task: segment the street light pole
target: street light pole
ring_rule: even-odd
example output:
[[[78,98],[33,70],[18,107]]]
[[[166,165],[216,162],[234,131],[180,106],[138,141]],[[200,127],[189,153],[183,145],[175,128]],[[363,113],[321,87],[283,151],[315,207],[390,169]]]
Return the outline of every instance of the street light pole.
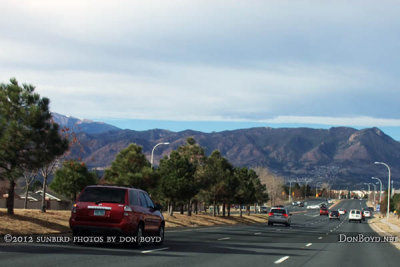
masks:
[[[390,183],[391,173],[390,168],[386,163],[382,162],[374,162],[374,164],[378,164],[386,166],[388,170],[388,193],[387,210],[387,220],[389,220],[390,206],[390,192],[391,188],[390,187]]]
[[[380,192],[379,197],[380,195],[379,202],[380,204],[382,200],[381,198],[382,194],[382,183],[381,179],[375,177],[371,177],[371,179],[374,179],[379,181],[380,183]]]
[[[161,142],[163,143],[159,143],[154,146],[151,153],[151,162],[150,160],[151,164],[151,168],[153,168],[153,162],[154,154],[154,150],[155,150],[157,146],[162,145],[167,145],[171,143],[168,142]]]
[[[316,188],[315,193],[316,191],[315,195],[317,196],[317,192],[318,184],[323,183],[321,182],[317,182],[316,184]]]
[[[363,184],[368,185],[368,202],[370,199],[370,183],[365,183]]]
[[[292,198],[291,187],[291,183],[295,181],[293,180],[289,180],[290,185],[289,188],[289,202],[292,202]]]
[[[375,202],[376,196],[375,195],[376,189],[376,185],[372,183],[371,183],[374,187],[374,202],[373,200],[374,210],[375,208]]]

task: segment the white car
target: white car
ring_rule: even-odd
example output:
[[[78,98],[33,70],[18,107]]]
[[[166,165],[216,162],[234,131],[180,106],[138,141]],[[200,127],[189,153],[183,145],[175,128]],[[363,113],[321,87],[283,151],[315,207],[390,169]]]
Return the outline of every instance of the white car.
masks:
[[[307,209],[318,209],[321,207],[318,205],[309,205],[308,204]]]
[[[360,210],[352,209],[351,211],[350,209],[349,216],[349,222],[355,221],[359,221],[360,224],[362,221],[362,215]]]
[[[370,218],[371,216],[371,212],[366,210],[365,209],[364,214],[365,218]]]
[[[346,214],[346,210],[342,208],[341,208],[338,210],[340,215],[342,215]]]

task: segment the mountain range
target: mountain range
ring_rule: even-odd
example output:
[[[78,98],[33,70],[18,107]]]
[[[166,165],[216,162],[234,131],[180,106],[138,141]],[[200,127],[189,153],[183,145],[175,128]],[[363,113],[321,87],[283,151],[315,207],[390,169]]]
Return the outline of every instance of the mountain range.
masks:
[[[159,142],[167,142],[171,144],[158,146],[154,153],[155,165],[159,163],[159,159],[186,142],[187,137],[192,137],[206,150],[207,155],[217,148],[234,166],[256,167],[261,166],[267,167],[275,173],[282,176],[288,180],[292,179],[301,181],[305,178],[313,179],[311,183],[324,182],[329,182],[333,188],[366,188],[363,183],[372,181],[371,176],[380,177],[386,185],[387,170],[384,166],[374,165],[375,160],[385,162],[391,166],[392,176],[395,182],[395,186],[400,184],[396,178],[400,173],[400,143],[396,141],[377,128],[370,128],[359,130],[347,127],[336,127],[328,129],[296,128],[254,128],[208,133],[190,130],[175,132],[159,129],[143,131],[124,130],[108,124],[69,117],[53,113],[53,120],[63,127],[69,127],[76,132],[80,143],[80,148],[73,149],[70,157],[81,158],[90,168],[103,169],[111,165],[117,153],[131,143],[135,143],[143,147],[143,151],[149,159],[152,148]]]

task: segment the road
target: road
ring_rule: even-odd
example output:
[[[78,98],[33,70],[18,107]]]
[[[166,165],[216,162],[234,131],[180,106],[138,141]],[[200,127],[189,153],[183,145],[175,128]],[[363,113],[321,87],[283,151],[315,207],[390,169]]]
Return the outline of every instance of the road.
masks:
[[[319,216],[319,211],[295,208],[291,227],[280,226],[252,225],[225,226],[178,230],[170,230],[166,232],[166,241],[162,247],[150,246],[138,249],[115,246],[100,247],[92,246],[32,244],[0,244],[0,266],[87,266],[193,266],[280,266],[399,266],[400,258],[400,252],[391,243],[344,243],[338,242],[340,234],[354,235],[359,234],[366,236],[372,235],[373,231],[366,222],[361,223],[350,223],[345,219],[338,221],[331,221],[325,216]],[[342,207],[346,209],[367,207],[365,201],[355,200],[345,200],[335,207],[335,209]]]

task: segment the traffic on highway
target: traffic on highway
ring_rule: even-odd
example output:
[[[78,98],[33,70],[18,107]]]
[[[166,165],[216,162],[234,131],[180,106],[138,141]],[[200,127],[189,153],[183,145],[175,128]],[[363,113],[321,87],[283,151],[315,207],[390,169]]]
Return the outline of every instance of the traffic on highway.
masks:
[[[309,209],[296,205],[272,207],[270,213],[283,218],[275,218],[265,224],[242,225],[210,227],[186,228],[165,231],[165,240],[161,246],[145,245],[138,248],[123,245],[85,244],[28,244],[12,243],[0,245],[1,266],[26,266],[27,259],[35,266],[152,266],[160,265],[165,266],[242,266],[246,265],[261,266],[271,265],[294,266],[366,266],[397,266],[400,261],[400,252],[392,244],[397,238],[379,236],[369,227],[368,219],[352,218],[351,211],[358,211],[367,210],[366,200],[349,199],[340,201],[336,204],[327,203],[325,208],[331,211],[345,210],[350,211],[340,215],[338,219],[332,221],[330,216],[320,215],[320,209]],[[306,204],[322,206],[317,200],[309,200]],[[353,224],[352,220],[358,220]]]

